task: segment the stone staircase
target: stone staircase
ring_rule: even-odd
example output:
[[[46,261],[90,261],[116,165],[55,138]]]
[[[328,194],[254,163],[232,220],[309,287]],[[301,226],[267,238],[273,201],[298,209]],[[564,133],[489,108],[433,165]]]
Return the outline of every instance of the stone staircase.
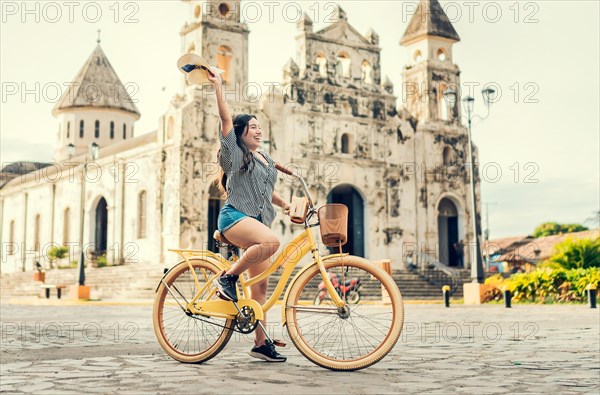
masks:
[[[164,265],[136,264],[129,264],[121,266],[113,266],[101,268],[86,268],[86,285],[91,286],[91,299],[154,299],[154,291],[163,274]],[[429,283],[416,273],[406,270],[393,270],[392,275],[400,290],[405,300],[442,300],[442,294],[440,287]],[[33,272],[3,273],[0,277],[0,297],[4,300],[14,297],[33,297],[42,295],[41,283],[33,281]],[[70,285],[75,283],[77,269],[54,269],[46,272],[46,284],[63,284]],[[269,280],[268,296],[273,292],[282,273],[276,271]],[[469,274],[467,270],[461,277],[461,283],[470,281]],[[462,297],[462,284],[451,297]],[[302,268],[298,267],[292,272],[292,278]],[[67,288],[64,293],[64,297],[69,297]],[[315,295],[317,291],[315,283],[314,288]]]
[[[406,270],[392,270],[392,276],[399,288],[404,300],[442,300],[442,291],[440,287],[431,284],[416,273]],[[270,295],[274,290],[280,277],[280,272],[275,272],[269,279],[268,295]],[[458,298],[462,297],[462,286],[460,286],[452,296],[453,297]],[[292,278],[301,269],[297,267],[292,274]],[[316,295],[317,290],[315,287],[314,291]],[[369,289],[365,291],[369,294]]]
[[[163,274],[163,266],[144,264],[129,264],[121,266],[112,266],[100,268],[86,268],[86,285],[91,286],[91,299],[122,299],[126,298],[145,299],[153,298],[155,288]],[[12,297],[29,297],[42,295],[42,291],[40,287],[42,283],[33,281],[33,271],[26,272],[4,273],[0,276],[0,296],[4,301]],[[45,284],[64,284],[68,286],[76,283],[77,269],[53,269],[46,272]],[[64,297],[69,297],[67,288],[64,293]]]

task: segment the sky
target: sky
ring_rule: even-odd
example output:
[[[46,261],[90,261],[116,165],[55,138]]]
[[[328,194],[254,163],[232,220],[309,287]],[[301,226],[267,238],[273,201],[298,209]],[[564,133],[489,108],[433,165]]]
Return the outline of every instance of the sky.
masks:
[[[461,39],[453,48],[453,61],[460,67],[463,90],[475,85],[475,114],[486,115],[479,91],[490,83],[500,94],[486,119],[473,121],[473,140],[478,148],[482,172],[483,229],[489,228],[491,238],[530,234],[542,222],[583,223],[600,209],[600,62],[599,1],[440,1]],[[99,28],[103,49],[123,83],[137,87],[133,96],[142,115],[135,128],[137,135],[158,129],[158,117],[166,111],[170,100],[180,89],[180,75],[175,66],[181,50],[179,32],[184,22],[191,20],[190,5],[178,0],[167,1],[27,2],[2,0],[0,34],[0,79],[3,87],[0,107],[1,163],[19,160],[51,161],[58,127],[51,110],[68,82],[72,80],[95,47]],[[282,66],[295,52],[297,9],[305,10],[315,23],[315,30],[325,27],[333,9],[333,2],[308,0],[297,2],[272,1],[270,6],[258,1],[243,1],[242,13],[251,31],[249,41],[249,80],[261,85],[282,80]],[[349,23],[363,34],[371,27],[380,35],[382,77],[387,75],[394,84],[398,105],[402,105],[402,69],[409,54],[399,44],[417,1],[337,1],[346,12]],[[599,227],[597,216],[587,227]]]

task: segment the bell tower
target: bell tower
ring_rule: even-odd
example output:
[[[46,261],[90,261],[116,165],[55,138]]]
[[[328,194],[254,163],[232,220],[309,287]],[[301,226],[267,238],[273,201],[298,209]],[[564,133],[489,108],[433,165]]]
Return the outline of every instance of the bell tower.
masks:
[[[456,92],[456,97],[460,97],[460,71],[457,65],[453,63],[452,47],[460,38],[437,0],[420,0],[415,13],[412,17],[400,42],[407,49],[408,57],[406,65],[403,71],[404,88],[403,101],[408,111],[421,123],[435,122],[458,123],[460,118],[460,106],[458,102],[445,99],[444,94],[449,88]]]
[[[249,31],[247,25],[241,21],[241,0],[233,0],[209,1],[205,0],[182,0],[190,5],[191,22],[185,23],[180,33],[182,40],[182,53],[195,53],[203,57],[210,64],[225,70],[222,77],[228,89],[238,89],[246,86],[248,79],[248,39]],[[184,85],[188,84],[184,80]]]

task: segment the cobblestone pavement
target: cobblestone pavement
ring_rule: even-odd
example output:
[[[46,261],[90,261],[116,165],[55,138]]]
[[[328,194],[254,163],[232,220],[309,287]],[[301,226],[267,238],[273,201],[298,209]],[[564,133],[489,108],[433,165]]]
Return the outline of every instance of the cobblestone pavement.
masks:
[[[598,394],[600,390],[600,357],[599,312],[584,306],[568,306],[526,305],[505,309],[501,306],[476,306],[406,305],[406,318],[402,337],[392,352],[376,365],[358,372],[332,372],[314,365],[297,352],[291,343],[281,351],[289,357],[286,364],[270,364],[250,358],[247,353],[252,343],[251,335],[234,335],[226,348],[214,359],[202,365],[185,365],[170,359],[157,345],[152,328],[150,306],[16,306],[3,304],[1,308],[1,350],[0,393],[66,394],[91,393],[170,393],[174,391],[186,393],[421,393],[581,393]],[[285,337],[280,325],[271,325],[270,329],[277,338]],[[279,309],[273,309],[269,315],[272,320],[279,318]]]

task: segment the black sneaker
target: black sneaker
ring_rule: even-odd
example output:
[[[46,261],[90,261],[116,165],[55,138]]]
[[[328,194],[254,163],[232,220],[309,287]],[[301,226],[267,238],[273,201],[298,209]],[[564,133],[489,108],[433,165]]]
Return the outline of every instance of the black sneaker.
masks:
[[[267,339],[265,344],[260,346],[261,347],[254,346],[249,353],[250,356],[270,362],[286,362],[287,358],[277,352],[273,343],[268,340]]]
[[[214,284],[219,291],[223,299],[229,300],[234,302],[238,302],[237,294],[237,290],[236,283],[239,277],[238,275],[223,274],[214,281]]]

